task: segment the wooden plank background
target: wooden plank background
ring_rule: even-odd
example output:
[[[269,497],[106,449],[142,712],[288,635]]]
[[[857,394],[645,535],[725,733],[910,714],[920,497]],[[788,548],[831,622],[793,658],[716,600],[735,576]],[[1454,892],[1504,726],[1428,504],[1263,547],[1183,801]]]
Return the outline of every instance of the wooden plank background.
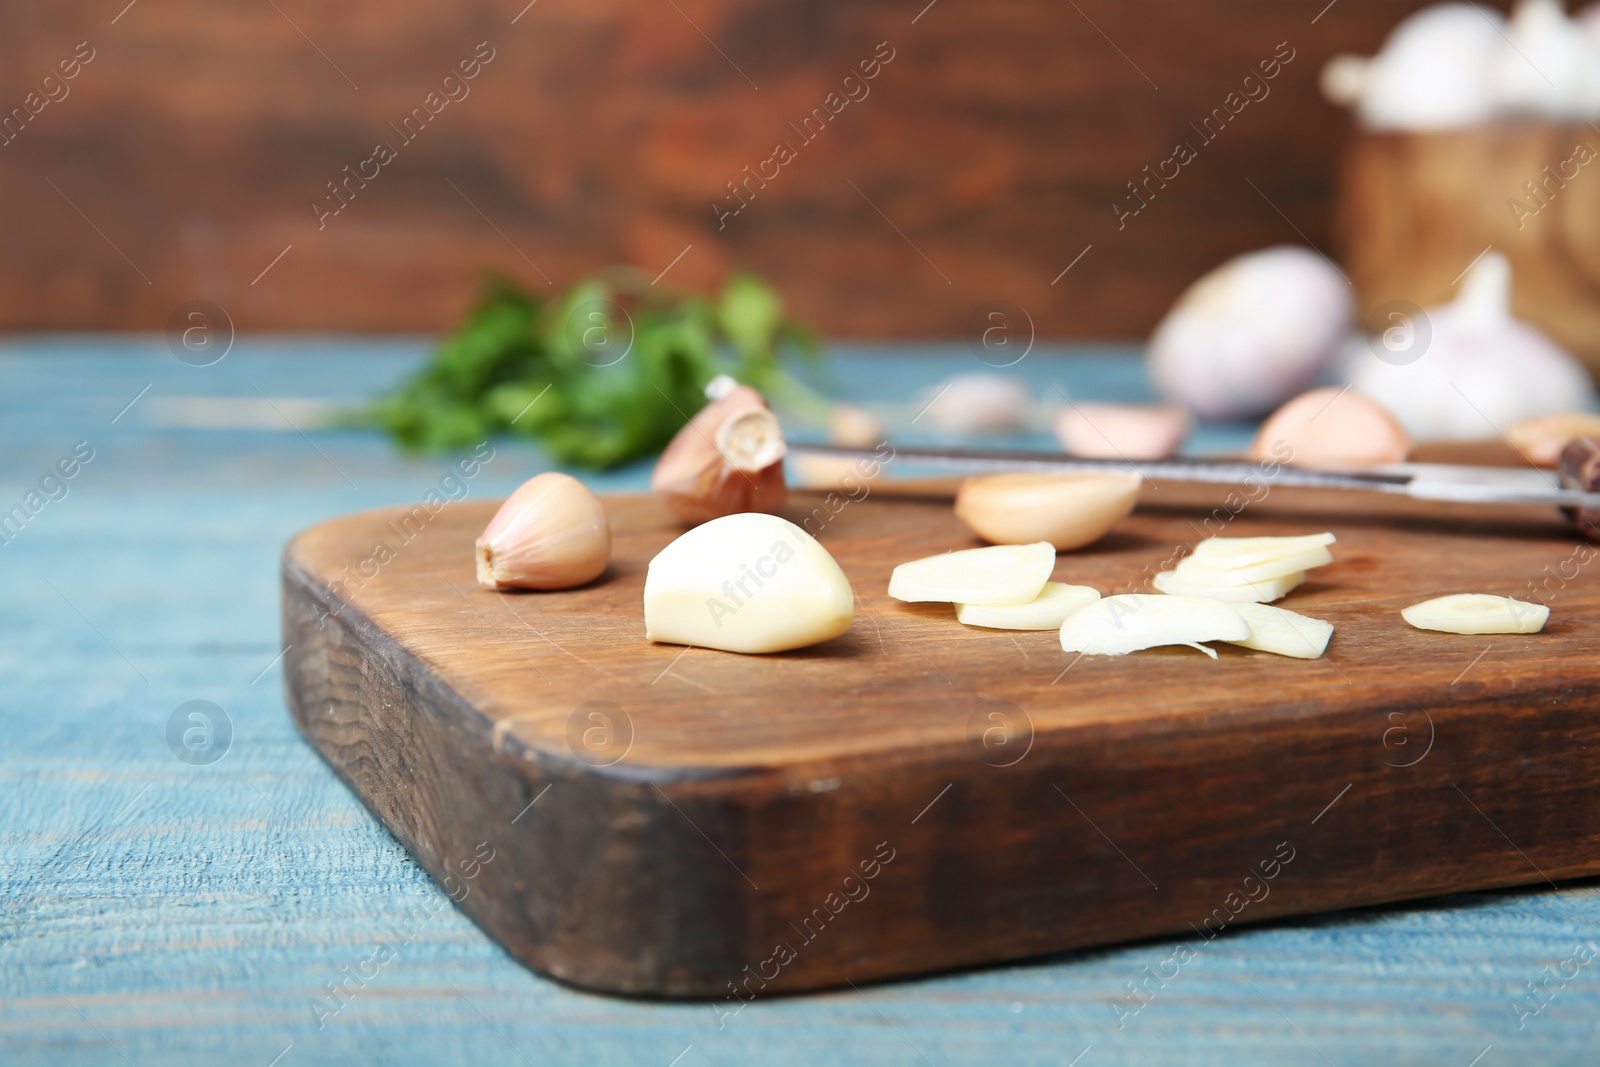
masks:
[[[631,263],[678,285],[712,284],[733,266],[751,266],[774,279],[801,313],[835,336],[957,336],[982,302],[1006,298],[1026,308],[1043,336],[1142,337],[1184,284],[1229,254],[1285,240],[1328,244],[1334,179],[1347,118],[1317,97],[1316,74],[1331,53],[1372,50],[1416,0],[1084,0],[1080,2],[927,0],[629,0],[353,0],[341,4],[99,0],[0,8],[0,116],[24,108],[0,150],[0,190],[9,209],[0,232],[0,328],[160,329],[178,304],[200,297],[221,303],[241,329],[437,330],[459,315],[485,268],[503,269],[539,287],[564,284],[605,263]],[[1210,144],[1193,129],[1282,43],[1295,58]],[[1120,230],[1112,205],[1183,139],[1199,156]],[[410,144],[393,130],[482,42],[491,58]],[[894,56],[810,144],[790,130],[875,52]],[[721,230],[712,205],[783,140],[797,155]],[[319,221],[312,205],[383,140],[397,153],[337,216]],[[69,82],[43,81],[83,41],[94,56]],[[29,92],[59,97],[28,116]]]

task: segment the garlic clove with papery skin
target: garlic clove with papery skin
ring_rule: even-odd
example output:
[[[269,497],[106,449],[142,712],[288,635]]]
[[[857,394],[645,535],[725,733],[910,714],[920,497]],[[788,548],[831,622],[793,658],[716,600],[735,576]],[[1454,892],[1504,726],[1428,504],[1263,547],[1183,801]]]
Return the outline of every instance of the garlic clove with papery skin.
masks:
[[[829,414],[827,431],[830,442],[841,447],[859,449],[871,449],[884,440],[885,428],[881,420],[871,412],[859,406],[846,403],[839,403],[834,405]]]
[[[1274,460],[1313,469],[1362,468],[1404,461],[1410,447],[1404,428],[1383,406],[1357,390],[1327,387],[1306,392],[1283,405],[1264,422],[1246,453],[1248,458],[1264,461]]]
[[[1230,419],[1260,415],[1314,382],[1335,358],[1352,322],[1353,304],[1349,283],[1331,263],[1310,249],[1293,246],[1279,246],[1234,258],[1201,278],[1182,294],[1151,337],[1147,356],[1151,380],[1160,394],[1205,418]]]
[[[758,391],[738,384],[698,412],[665,449],[652,474],[651,485],[679,520],[691,525],[742,512],[777,512],[787,500],[782,461],[787,449],[780,425]]]
[[[1562,412],[1522,420],[1507,427],[1505,431],[1506,439],[1523,457],[1536,466],[1552,468],[1559,466],[1562,453],[1568,443],[1579,437],[1600,437],[1600,415],[1592,412]]]
[[[936,428],[963,435],[989,432],[1008,432],[1020,429],[1027,425],[1033,398],[1026,385],[1014,379],[994,374],[973,373],[956,375],[922,392],[917,401],[922,410],[912,421],[925,421]]]
[[[559,472],[547,472],[527,481],[505,501],[475,543],[477,583],[487,588],[549,590],[571,588],[595,579],[604,571],[610,559],[611,535],[608,519],[601,501],[581,481]]]
[[[777,652],[809,646],[844,634],[853,622],[854,590],[829,552],[803,529],[777,516],[745,512],[713,519],[679,536],[649,562],[644,590],[644,621],[648,640],[753,654]]]
[[[1133,405],[1082,402],[1070,404],[1058,410],[1052,422],[1056,437],[1066,451],[1081,457],[1136,460],[1163,459],[1175,453],[1192,428],[1193,420],[1183,408],[1175,405]]]
[[[1595,401],[1590,375],[1573,357],[1532,324],[1513,318],[1510,311],[1511,268],[1504,256],[1491,251],[1480,258],[1460,283],[1460,293],[1454,302],[1425,310],[1416,323],[1419,354],[1408,354],[1409,361],[1392,363],[1373,355],[1378,346],[1359,340],[1348,346],[1345,366],[1351,384],[1392,412],[1412,438],[1419,440],[1471,440],[1497,436],[1507,426],[1525,418],[1588,407]],[[1420,341],[1424,330],[1430,335],[1425,348]]]

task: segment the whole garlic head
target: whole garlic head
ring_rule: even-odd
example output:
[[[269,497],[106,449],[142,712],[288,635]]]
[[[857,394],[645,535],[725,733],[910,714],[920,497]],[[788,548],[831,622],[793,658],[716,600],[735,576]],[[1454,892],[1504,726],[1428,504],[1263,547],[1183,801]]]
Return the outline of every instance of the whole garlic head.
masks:
[[[1323,76],[1323,91],[1333,102],[1354,104],[1359,121],[1369,129],[1437,130],[1466,127],[1488,121],[1498,109],[1491,71],[1503,47],[1504,17],[1496,11],[1471,3],[1441,3],[1422,9],[1400,22],[1361,72],[1345,57],[1335,57]]]
[[[1335,267],[1317,253],[1299,246],[1278,246],[1234,258],[1201,278],[1183,293],[1153,334],[1147,354],[1153,384],[1163,395],[1210,419],[1242,418],[1265,413],[1315,380],[1335,357],[1351,323],[1353,303],[1348,283]]]
[[[1600,117],[1600,48],[1580,24],[1567,17],[1559,0],[1524,0],[1516,6],[1509,24],[1506,43],[1498,51],[1492,70],[1492,85],[1502,110],[1560,120],[1583,121]]]
[[[1482,257],[1462,281],[1460,294],[1454,302],[1425,310],[1416,328],[1432,334],[1426,348],[1410,362],[1396,364],[1375,358],[1375,347],[1361,340],[1350,343],[1345,362],[1352,386],[1379,401],[1396,416],[1414,440],[1493,438],[1514,422],[1534,416],[1588,407],[1595,396],[1589,375],[1576,360],[1535,326],[1510,316],[1511,267],[1503,255],[1491,252]]]

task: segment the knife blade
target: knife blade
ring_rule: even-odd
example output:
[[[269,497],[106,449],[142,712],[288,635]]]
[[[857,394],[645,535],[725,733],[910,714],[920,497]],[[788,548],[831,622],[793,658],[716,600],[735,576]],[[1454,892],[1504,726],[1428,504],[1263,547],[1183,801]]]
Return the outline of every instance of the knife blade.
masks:
[[[1298,488],[1355,490],[1406,496],[1414,499],[1494,506],[1546,505],[1574,509],[1600,510],[1600,492],[1585,492],[1563,483],[1557,472],[1535,468],[1487,467],[1423,463],[1400,463],[1359,470],[1317,470],[1265,461],[1179,457],[1148,461],[1086,458],[1048,452],[893,447],[893,460],[975,473],[1017,471],[1089,472],[1094,471],[1137,472],[1150,481],[1179,481],[1223,485],[1265,484]],[[879,451],[790,441],[789,454],[870,460],[881,464],[886,457]]]

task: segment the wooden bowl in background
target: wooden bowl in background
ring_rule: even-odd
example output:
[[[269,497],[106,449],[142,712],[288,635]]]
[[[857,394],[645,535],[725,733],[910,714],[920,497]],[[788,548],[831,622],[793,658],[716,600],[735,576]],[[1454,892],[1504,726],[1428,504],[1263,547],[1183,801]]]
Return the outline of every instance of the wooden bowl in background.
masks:
[[[1591,126],[1520,123],[1434,133],[1356,131],[1345,157],[1336,224],[1347,269],[1358,290],[1363,317],[1389,300],[1404,299],[1425,307],[1448,301],[1456,294],[1455,280],[1489,245],[1507,257],[1513,266],[1513,311],[1541,327],[1600,376],[1600,132]]]

